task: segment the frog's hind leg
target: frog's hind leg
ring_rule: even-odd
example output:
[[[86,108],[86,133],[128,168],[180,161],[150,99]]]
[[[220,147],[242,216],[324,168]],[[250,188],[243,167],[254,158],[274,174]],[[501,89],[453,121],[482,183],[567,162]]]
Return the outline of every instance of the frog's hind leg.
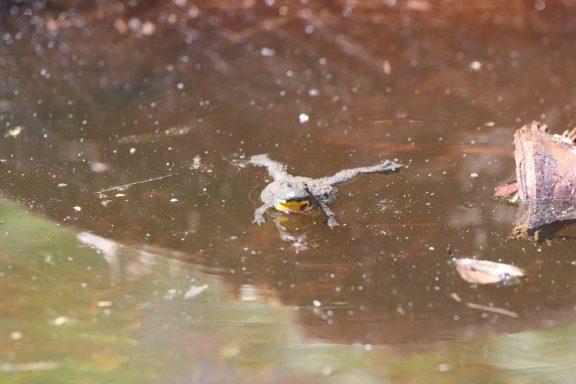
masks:
[[[280,163],[269,158],[267,154],[261,154],[257,155],[254,155],[250,158],[249,162],[255,166],[259,166],[266,167],[270,175],[276,180],[280,179],[288,175],[286,170],[286,166]]]
[[[270,207],[268,204],[264,204],[257,209],[255,210],[254,219],[253,223],[260,225],[264,224],[266,220],[265,216],[266,210]]]
[[[320,202],[318,202],[320,207],[325,215],[326,215],[326,222],[325,222],[328,227],[332,228],[339,225],[337,221],[336,220],[336,216],[334,212],[324,203]]]
[[[326,224],[331,228],[335,227],[335,226],[339,225],[336,220],[336,216],[334,212],[329,208],[327,204],[323,202],[315,195],[311,192],[308,185],[304,186],[313,203],[319,207],[326,216]]]
[[[321,179],[323,181],[330,185],[334,185],[342,183],[352,179],[357,176],[361,174],[370,173],[390,173],[395,171],[404,166],[404,165],[395,162],[393,161],[387,160],[379,165],[365,167],[361,167],[339,171],[335,175]]]

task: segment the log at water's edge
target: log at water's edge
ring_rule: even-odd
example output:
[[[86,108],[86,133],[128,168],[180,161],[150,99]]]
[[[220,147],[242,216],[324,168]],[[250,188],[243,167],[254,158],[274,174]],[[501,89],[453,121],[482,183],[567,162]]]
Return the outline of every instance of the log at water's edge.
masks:
[[[525,126],[516,131],[514,136],[515,148],[516,172],[519,197],[522,201],[528,201],[548,199],[576,199],[576,147],[571,140],[563,136],[548,134],[544,126],[535,122],[530,125]]]
[[[534,122],[517,130],[514,135],[517,184],[520,206],[517,213],[515,232],[531,235],[540,227],[561,221],[576,220],[576,147],[571,139],[563,135],[555,135],[548,133],[546,127],[539,123]]]

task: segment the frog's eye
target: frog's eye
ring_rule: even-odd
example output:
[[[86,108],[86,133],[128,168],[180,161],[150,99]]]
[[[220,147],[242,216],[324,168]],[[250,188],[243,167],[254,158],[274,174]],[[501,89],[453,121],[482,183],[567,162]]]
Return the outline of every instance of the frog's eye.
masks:
[[[309,208],[309,204],[308,202],[304,202],[300,207],[300,211],[303,211],[308,209]]]

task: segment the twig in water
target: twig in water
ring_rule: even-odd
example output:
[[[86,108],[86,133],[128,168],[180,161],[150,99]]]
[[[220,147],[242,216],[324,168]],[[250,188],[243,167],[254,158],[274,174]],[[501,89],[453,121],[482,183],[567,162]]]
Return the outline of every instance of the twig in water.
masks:
[[[455,301],[466,304],[469,308],[483,310],[487,312],[490,312],[507,316],[514,318],[519,318],[519,315],[517,313],[501,308],[488,306],[467,302],[463,302],[461,298],[455,293],[451,294],[451,296]]]
[[[500,314],[514,318],[518,318],[520,316],[516,313],[502,308],[494,307],[492,307],[468,302],[468,303],[465,304],[470,308],[483,310],[489,312]]]
[[[157,177],[130,183],[101,190],[97,192],[94,192],[98,195],[102,195],[106,192],[115,191],[124,191],[128,189],[130,187],[134,185],[139,184],[155,181],[164,179],[178,174],[176,173],[173,173],[169,174]]]

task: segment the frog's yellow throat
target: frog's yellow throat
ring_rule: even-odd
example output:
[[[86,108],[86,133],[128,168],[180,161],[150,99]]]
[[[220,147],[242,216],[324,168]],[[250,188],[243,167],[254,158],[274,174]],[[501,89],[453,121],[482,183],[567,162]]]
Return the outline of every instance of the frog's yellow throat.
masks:
[[[287,201],[283,200],[276,201],[274,208],[277,210],[284,213],[294,214],[295,213],[307,213],[312,210],[313,207],[309,200],[291,200]]]

